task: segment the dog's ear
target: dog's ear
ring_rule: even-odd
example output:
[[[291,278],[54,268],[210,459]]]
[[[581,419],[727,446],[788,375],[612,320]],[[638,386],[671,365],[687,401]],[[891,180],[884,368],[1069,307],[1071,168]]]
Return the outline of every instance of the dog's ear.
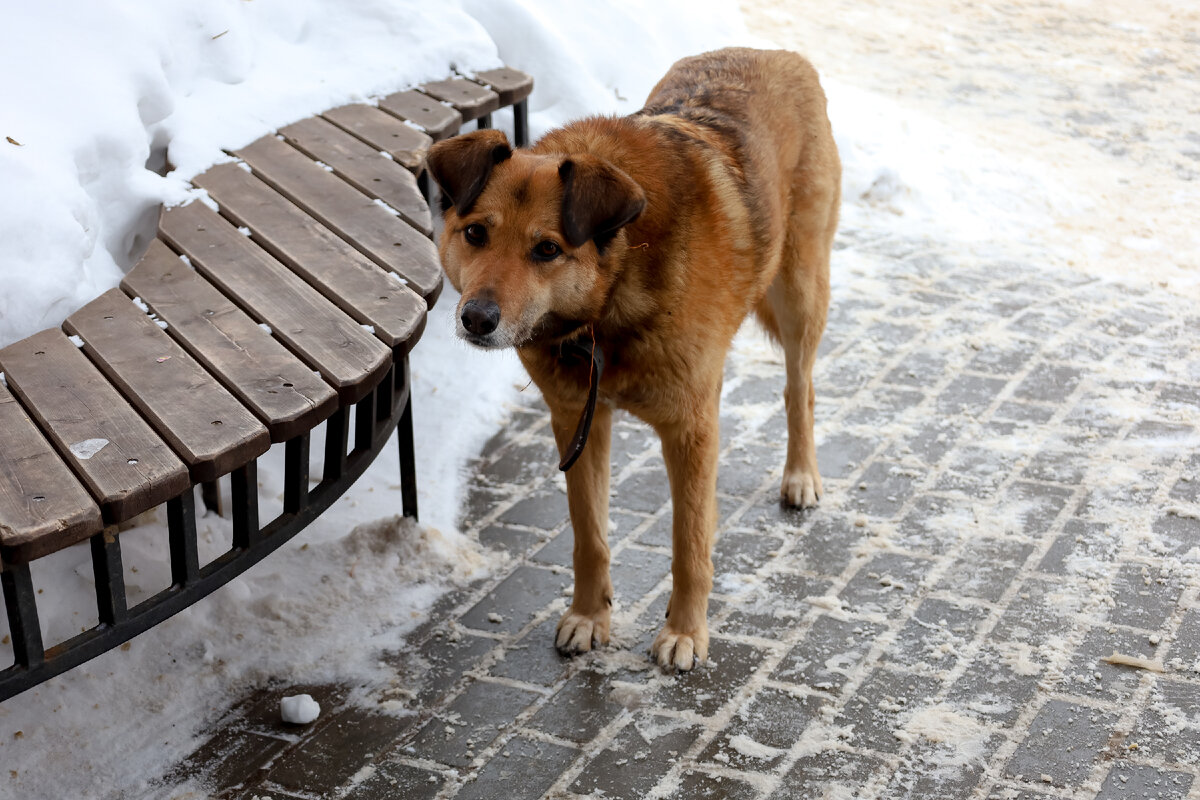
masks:
[[[563,235],[572,247],[578,247],[593,239],[601,252],[622,227],[637,218],[645,207],[645,195],[642,189],[624,172],[606,160],[590,155],[573,155],[564,160],[558,169],[563,185],[562,216]]]
[[[504,132],[493,129],[485,129],[450,138],[434,144],[428,153],[426,163],[431,174],[443,191],[443,211],[448,207],[444,202],[448,199],[460,216],[468,213],[485,187],[494,166],[509,158],[513,154]]]

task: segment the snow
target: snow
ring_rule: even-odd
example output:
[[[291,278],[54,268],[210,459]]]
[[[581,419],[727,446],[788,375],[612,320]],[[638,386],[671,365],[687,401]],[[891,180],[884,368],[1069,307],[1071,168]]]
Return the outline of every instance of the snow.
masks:
[[[284,722],[292,724],[309,724],[318,718],[321,710],[319,704],[308,694],[281,697],[280,706],[280,716]]]

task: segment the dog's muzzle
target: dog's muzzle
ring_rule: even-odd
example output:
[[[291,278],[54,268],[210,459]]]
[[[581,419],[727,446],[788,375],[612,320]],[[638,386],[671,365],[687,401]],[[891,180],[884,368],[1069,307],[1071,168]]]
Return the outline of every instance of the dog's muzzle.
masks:
[[[485,337],[494,332],[500,323],[500,309],[496,302],[489,300],[470,299],[463,306],[461,313],[461,322],[465,331],[475,337]]]

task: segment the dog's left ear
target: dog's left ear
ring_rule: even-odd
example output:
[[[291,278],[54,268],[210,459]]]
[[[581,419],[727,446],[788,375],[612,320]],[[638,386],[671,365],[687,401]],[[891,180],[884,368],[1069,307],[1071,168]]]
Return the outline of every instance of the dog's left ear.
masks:
[[[622,227],[637,218],[645,207],[646,199],[642,188],[624,172],[606,160],[590,155],[573,155],[564,160],[558,169],[563,185],[562,216],[563,235],[572,247],[578,247],[593,239],[601,252]]]
[[[443,191],[444,199],[449,199],[459,216],[468,213],[485,187],[494,166],[509,158],[513,154],[504,132],[493,129],[485,129],[450,138],[434,144],[428,153],[426,163],[430,172]]]

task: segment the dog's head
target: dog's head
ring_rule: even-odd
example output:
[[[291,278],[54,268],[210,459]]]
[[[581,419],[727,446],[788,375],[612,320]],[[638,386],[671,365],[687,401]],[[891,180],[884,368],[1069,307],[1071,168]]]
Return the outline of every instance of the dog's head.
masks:
[[[481,130],[436,143],[429,152],[427,166],[443,192],[444,227],[438,251],[449,280],[461,294],[458,310],[458,335],[481,348],[501,348],[555,340],[597,319],[619,270],[619,258],[613,254],[623,246],[623,227],[638,217],[645,205],[644,192],[630,177],[608,161],[589,154],[538,154],[512,149],[502,131]]]

